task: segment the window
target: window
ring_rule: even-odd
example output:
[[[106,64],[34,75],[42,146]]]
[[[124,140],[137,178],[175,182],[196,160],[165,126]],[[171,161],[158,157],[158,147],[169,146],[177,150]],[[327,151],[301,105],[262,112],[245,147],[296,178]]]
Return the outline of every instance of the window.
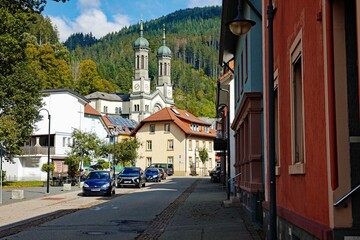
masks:
[[[160,63],[160,64],[159,68],[160,66],[159,75],[162,76],[162,63]]]
[[[167,149],[170,150],[174,150],[174,143],[173,139],[169,139],[171,140],[168,140]]]
[[[139,69],[140,64],[139,63],[139,56],[137,56],[136,63],[136,69]]]
[[[63,141],[62,146],[65,147],[66,147],[66,137],[63,137]]]
[[[304,157],[304,120],[303,97],[303,87],[302,64],[302,56],[301,31],[296,38],[291,48],[291,72],[290,81],[291,90],[290,88],[291,96],[291,115],[292,137],[292,165],[290,165],[289,170],[290,174],[305,174]]]
[[[174,160],[173,156],[168,156],[167,161],[168,164],[173,164],[173,158]]]
[[[108,107],[106,106],[103,107],[103,112],[106,114],[108,111]]]
[[[141,55],[141,69],[144,69],[144,55]]]
[[[199,148],[199,142],[200,141],[196,140],[196,150],[200,149]]]
[[[210,147],[208,148],[209,152],[212,152],[213,150],[213,146],[211,141],[210,140],[208,146]]]
[[[119,108],[117,107],[115,107],[115,113],[118,114],[119,112]]]
[[[164,131],[165,133],[169,133],[170,131],[170,124],[168,123],[166,124],[164,124]]]
[[[147,165],[148,167],[151,166],[152,162],[152,158],[151,157],[147,157]]]
[[[167,73],[167,63],[164,63],[164,74],[166,77]]]
[[[156,125],[152,124],[150,126],[150,133],[155,133],[155,126]]]
[[[152,141],[150,140],[148,140],[146,141],[147,145],[146,143],[146,149],[147,151],[151,151],[152,149]]]
[[[149,105],[145,105],[145,111],[148,112],[149,112]]]
[[[192,140],[190,140],[189,139],[188,144],[189,151],[192,151]]]

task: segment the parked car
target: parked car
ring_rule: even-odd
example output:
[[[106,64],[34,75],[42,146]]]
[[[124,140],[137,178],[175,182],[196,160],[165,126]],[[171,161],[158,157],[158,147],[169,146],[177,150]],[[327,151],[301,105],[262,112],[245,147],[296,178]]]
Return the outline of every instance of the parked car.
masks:
[[[152,163],[150,166],[150,167],[155,168],[163,168],[168,176],[170,176],[174,174],[174,171],[173,164],[163,163]]]
[[[210,171],[209,170],[210,180],[212,182],[220,182],[221,176],[221,167],[219,166],[217,167],[216,167]]]
[[[168,177],[166,176],[168,176],[163,168],[158,168],[161,174],[161,179],[164,180]]]
[[[148,168],[145,170],[146,180],[146,181],[150,182],[154,181],[155,182],[161,182],[161,174],[158,168]]]
[[[83,194],[83,196],[90,195],[103,195],[110,196],[115,193],[115,182],[111,177],[110,171],[91,171],[87,176],[85,180],[82,188]]]
[[[146,183],[145,175],[142,169],[138,167],[125,167],[119,175],[118,174],[117,181],[117,187],[130,186],[139,187],[137,188],[145,187],[145,181]]]

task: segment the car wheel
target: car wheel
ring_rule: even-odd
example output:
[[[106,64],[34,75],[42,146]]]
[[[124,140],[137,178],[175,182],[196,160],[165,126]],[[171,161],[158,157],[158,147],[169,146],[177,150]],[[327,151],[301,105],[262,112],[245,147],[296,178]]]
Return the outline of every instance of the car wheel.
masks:
[[[113,189],[112,192],[113,195],[115,195],[115,189]]]
[[[144,182],[142,185],[142,187],[145,187],[146,183]]]

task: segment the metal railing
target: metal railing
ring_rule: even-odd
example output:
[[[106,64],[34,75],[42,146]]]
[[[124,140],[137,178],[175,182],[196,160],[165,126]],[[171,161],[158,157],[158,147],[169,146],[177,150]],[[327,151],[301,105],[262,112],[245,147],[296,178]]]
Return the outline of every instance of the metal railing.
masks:
[[[243,173],[239,173],[233,177],[228,179],[228,182],[230,182],[230,181],[235,179],[237,177],[241,175]]]
[[[359,189],[360,189],[360,184],[357,186],[348,193],[346,194],[336,202],[334,203],[334,207],[337,207],[338,206],[347,199],[354,193]]]

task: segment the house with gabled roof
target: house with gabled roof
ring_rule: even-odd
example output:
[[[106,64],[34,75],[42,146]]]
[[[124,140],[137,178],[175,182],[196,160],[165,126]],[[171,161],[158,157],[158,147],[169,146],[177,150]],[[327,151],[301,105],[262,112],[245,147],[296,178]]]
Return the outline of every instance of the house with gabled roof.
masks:
[[[201,120],[189,112],[173,107],[166,107],[142,120],[132,132],[132,136],[135,136],[141,144],[138,150],[138,158],[135,165],[144,169],[154,163],[162,163],[173,164],[174,171],[174,175],[179,176],[202,175],[204,176],[208,174],[208,170],[216,166],[215,155],[213,144],[216,134],[215,130],[211,128],[211,124]],[[208,153],[208,158],[203,165],[200,159],[199,152],[204,147]]]
[[[112,130],[115,126],[108,121],[104,121],[100,113],[90,106],[89,102],[86,98],[74,91],[67,89],[52,89],[41,91],[44,95],[42,100],[43,104],[43,108],[38,111],[42,117],[40,121],[36,123],[35,129],[29,141],[22,146],[21,149],[23,154],[14,158],[13,163],[5,162],[3,168],[6,172],[7,180],[38,180],[45,181],[47,178],[47,174],[41,171],[42,165],[48,161],[48,138],[50,134],[50,162],[56,166],[52,176],[62,176],[67,175],[67,166],[63,164],[66,157],[70,151],[70,147],[73,141],[72,137],[72,133],[75,129],[85,132],[94,133],[102,140],[109,142],[111,141]],[[48,115],[50,115],[50,130],[49,127],[49,120]]]

